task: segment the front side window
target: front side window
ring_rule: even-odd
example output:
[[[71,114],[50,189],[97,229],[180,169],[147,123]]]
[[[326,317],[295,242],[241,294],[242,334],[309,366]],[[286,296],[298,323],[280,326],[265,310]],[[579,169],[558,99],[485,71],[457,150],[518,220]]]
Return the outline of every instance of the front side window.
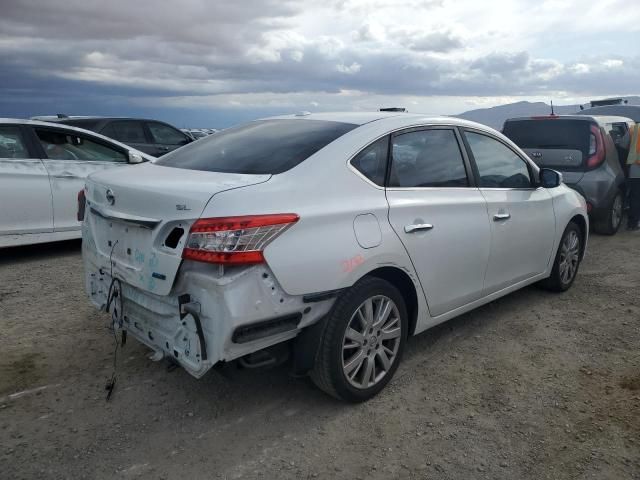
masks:
[[[349,123],[301,119],[299,120],[269,120],[257,121],[227,129],[173,151],[159,159],[156,164],[170,167],[213,172],[245,174],[278,174],[293,168],[330,143],[359,125]]]
[[[67,132],[43,129],[36,129],[36,133],[41,144],[46,154],[47,158],[55,160],[75,160],[90,161],[113,162],[126,162],[127,160],[125,153],[89,139],[83,136],[74,135]]]
[[[148,122],[147,124],[155,143],[171,145],[178,145],[188,143],[188,138],[184,134],[173,128],[156,122]]]
[[[29,154],[21,134],[19,128],[15,126],[0,126],[0,159],[14,159],[29,158]]]
[[[392,160],[389,181],[389,187],[468,187],[468,180],[461,152],[454,131],[450,129],[433,129],[427,130],[415,131],[394,136],[392,142]]]
[[[531,188],[532,184],[528,168],[524,160],[509,148],[500,142],[486,135],[467,131],[465,136],[469,145],[479,172],[480,187],[491,188]]]
[[[116,121],[110,123],[101,133],[106,136],[113,138],[121,142],[129,144],[132,143],[147,143],[146,137],[144,131],[142,122],[136,121]]]
[[[368,146],[352,159],[351,164],[368,179],[377,185],[384,186],[388,153],[389,136],[385,136]]]

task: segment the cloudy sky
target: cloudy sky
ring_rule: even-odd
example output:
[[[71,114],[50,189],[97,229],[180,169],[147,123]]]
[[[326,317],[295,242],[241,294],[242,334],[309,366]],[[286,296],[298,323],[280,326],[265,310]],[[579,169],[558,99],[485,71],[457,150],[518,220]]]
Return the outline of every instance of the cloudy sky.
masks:
[[[304,110],[369,110],[384,106],[403,106],[414,112],[448,114],[520,100],[553,100],[557,104],[582,103],[593,97],[640,94],[640,7],[633,0],[547,0],[326,0],[322,1],[250,0],[183,0],[174,2],[142,0],[3,0],[0,19],[0,116],[27,116],[52,113],[151,116],[182,126],[222,127],[260,116]]]

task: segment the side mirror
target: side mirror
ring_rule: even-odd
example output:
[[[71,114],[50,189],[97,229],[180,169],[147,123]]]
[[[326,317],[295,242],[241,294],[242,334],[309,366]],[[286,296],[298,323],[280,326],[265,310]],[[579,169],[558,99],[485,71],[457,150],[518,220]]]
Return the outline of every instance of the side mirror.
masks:
[[[563,178],[561,173],[551,169],[545,168],[540,169],[540,183],[542,187],[547,188],[555,188],[559,186],[563,183]]]
[[[144,162],[145,161],[143,157],[140,154],[129,151],[128,156],[128,163],[133,164],[139,164]]]

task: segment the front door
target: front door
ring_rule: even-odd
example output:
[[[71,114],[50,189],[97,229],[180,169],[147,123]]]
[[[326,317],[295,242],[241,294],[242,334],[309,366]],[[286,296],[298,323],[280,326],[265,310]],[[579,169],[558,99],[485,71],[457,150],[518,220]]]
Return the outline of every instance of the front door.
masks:
[[[392,138],[391,164],[387,192],[389,207],[389,221],[403,243],[413,263],[428,302],[430,314],[435,317],[480,298],[482,294],[484,276],[488,261],[490,245],[490,230],[487,220],[487,207],[482,193],[472,185],[469,164],[464,160],[459,136],[453,128],[426,128],[396,133]]]
[[[543,188],[537,186],[531,169],[528,163],[506,144],[484,133],[466,130],[464,134],[470,149],[470,155],[475,164],[480,190],[487,202],[488,222],[491,227],[491,253],[485,280],[484,296],[490,294],[542,273],[546,270],[551,256],[555,234],[555,218],[551,195]]]
[[[35,157],[35,153],[30,153],[22,127],[15,125],[0,125],[0,235],[30,234],[39,233],[49,233],[53,231],[53,220],[51,191],[48,174],[41,159]]]
[[[127,153],[120,148],[94,138],[66,130],[44,127],[34,128],[38,140],[43,148],[46,157],[43,161],[50,178],[53,207],[54,231],[80,230],[81,226],[77,218],[77,195],[84,187],[86,177],[90,174],[104,169],[127,165]]]

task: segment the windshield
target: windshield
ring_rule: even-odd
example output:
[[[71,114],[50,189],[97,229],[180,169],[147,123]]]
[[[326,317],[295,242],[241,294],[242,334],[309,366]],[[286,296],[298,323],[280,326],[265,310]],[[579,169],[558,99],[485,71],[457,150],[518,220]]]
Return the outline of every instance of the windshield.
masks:
[[[582,158],[588,158],[590,147],[590,122],[586,121],[576,120],[548,119],[550,120],[531,119],[533,120],[521,120],[507,121],[502,132],[522,149],[553,150],[565,151],[576,150],[580,152]],[[544,155],[545,160],[544,165],[534,156],[533,160],[541,166],[550,166],[565,167],[569,166],[559,157]]]
[[[293,168],[324,147],[346,133],[359,126],[355,124],[304,119],[306,120],[266,120],[253,122],[225,130],[190,144],[162,157],[156,163],[160,165],[178,168],[216,172],[246,174],[278,174]]]

